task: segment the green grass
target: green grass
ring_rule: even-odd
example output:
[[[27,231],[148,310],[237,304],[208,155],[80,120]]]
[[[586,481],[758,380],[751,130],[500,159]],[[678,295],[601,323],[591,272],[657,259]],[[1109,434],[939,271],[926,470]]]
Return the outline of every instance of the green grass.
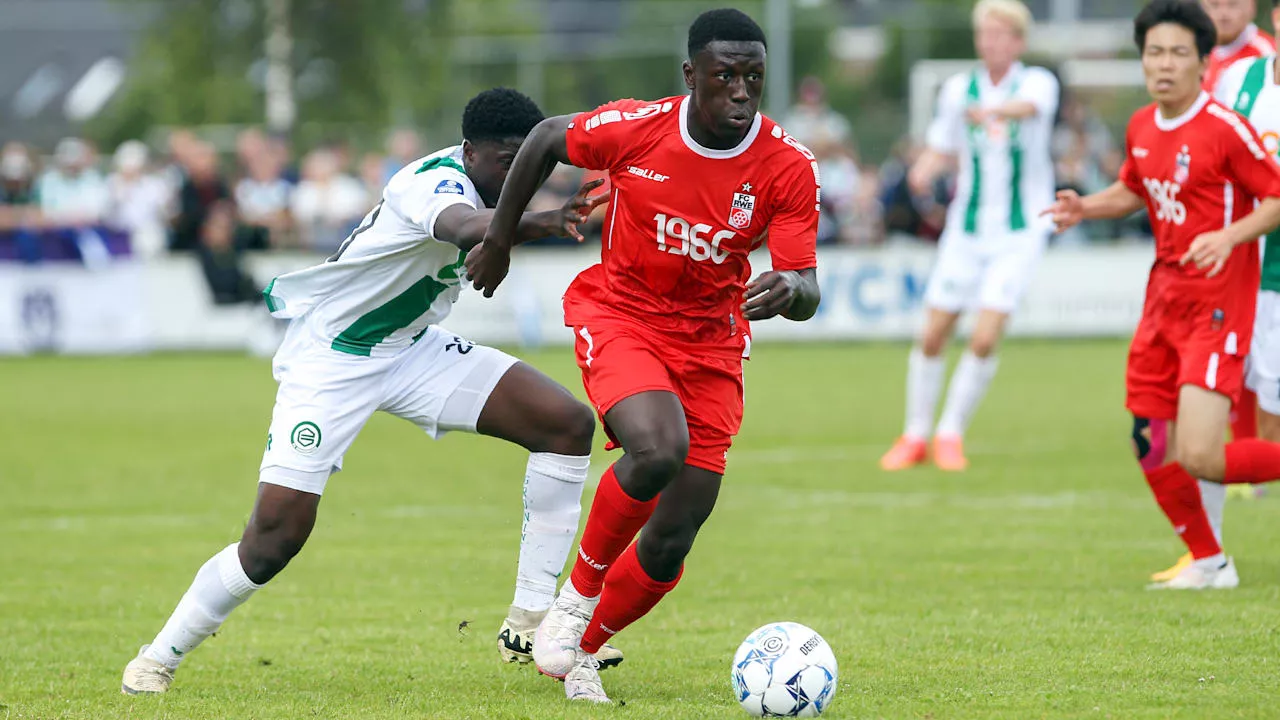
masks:
[[[1280,502],[1232,502],[1228,510],[1229,543],[1244,576],[1241,590],[1220,593],[1154,594],[1144,591],[1145,576],[1181,552],[1128,454],[1128,420],[1122,408],[1122,343],[1013,344],[970,436],[972,471],[958,476],[927,470],[887,476],[875,461],[899,430],[905,350],[902,346],[763,346],[748,367],[747,420],[733,454],[722,500],[691,556],[682,586],[650,616],[617,638],[629,660],[604,677],[618,707],[569,707],[558,684],[496,661],[492,638],[510,598],[519,528],[523,452],[496,441],[455,435],[434,444],[407,423],[380,415],[368,426],[328,489],[311,542],[290,568],[237,612],[184,666],[168,696],[131,699],[118,694],[122,665],[156,632],[201,563],[239,534],[251,504],[274,391],[267,362],[225,355],[0,361],[0,718],[743,718],[728,690],[730,657],[751,628],[781,618],[807,623],[822,632],[840,657],[840,687],[830,718],[1274,718],[1280,612]],[[571,387],[579,385],[569,354],[556,350],[527,357]]]

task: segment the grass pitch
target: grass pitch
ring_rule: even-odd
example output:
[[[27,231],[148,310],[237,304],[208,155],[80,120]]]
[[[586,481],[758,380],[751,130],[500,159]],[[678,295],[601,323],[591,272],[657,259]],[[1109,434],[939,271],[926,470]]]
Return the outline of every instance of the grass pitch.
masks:
[[[519,529],[524,452],[496,441],[454,435],[434,444],[406,422],[375,416],[330,484],[312,540],[297,560],[185,662],[168,696],[128,698],[119,694],[121,668],[156,632],[203,561],[239,534],[250,508],[275,388],[266,361],[227,356],[9,360],[0,368],[0,718],[743,718],[729,691],[729,661],[740,640],[757,625],[784,619],[807,623],[823,633],[840,658],[840,684],[829,718],[1276,718],[1280,596],[1280,499],[1230,503],[1227,544],[1241,568],[1243,587],[1230,593],[1158,594],[1144,591],[1145,577],[1181,552],[1128,453],[1129,421],[1122,408],[1122,343],[1012,344],[970,435],[971,471],[960,476],[927,471],[881,474],[875,461],[899,431],[906,350],[901,346],[761,346],[748,366],[747,417],[716,512],[702,533],[680,588],[650,616],[618,637],[628,662],[603,676],[617,706],[587,709],[566,704],[559,685],[526,668],[498,664],[492,638],[510,599]],[[576,369],[566,351],[527,355],[527,359],[576,390]]]

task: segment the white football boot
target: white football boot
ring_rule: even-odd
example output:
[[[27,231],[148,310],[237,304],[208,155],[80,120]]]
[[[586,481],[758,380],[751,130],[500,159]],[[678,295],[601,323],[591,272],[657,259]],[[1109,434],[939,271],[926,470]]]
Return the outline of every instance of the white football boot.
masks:
[[[1192,590],[1215,589],[1233,589],[1239,586],[1239,577],[1233,559],[1227,558],[1225,562],[1217,567],[1207,566],[1200,561],[1193,562],[1172,578],[1164,582],[1149,585],[1147,589],[1160,590]]]
[[[532,661],[532,645],[535,631],[547,612],[532,612],[512,605],[500,629],[497,639],[498,651],[503,662],[525,664]]]
[[[155,694],[167,692],[174,679],[174,671],[161,663],[143,655],[150,645],[143,645],[139,651],[138,655],[128,663],[124,671],[121,689],[122,693],[130,695],[145,694]]]
[[[502,661],[508,663],[526,664],[533,661],[533,641],[538,627],[548,611],[535,612],[522,609],[512,605],[497,637],[498,650]],[[624,659],[623,653],[617,648],[605,643],[595,655],[600,664],[601,670],[620,665]]]
[[[600,663],[595,656],[579,648],[575,652],[572,666],[564,678],[565,693],[568,700],[575,701],[583,701],[602,704],[611,702],[604,690],[599,675]]]
[[[582,637],[598,603],[600,597],[586,598],[579,594],[570,581],[566,581],[536,631],[532,646],[532,656],[540,673],[563,680],[573,667]]]

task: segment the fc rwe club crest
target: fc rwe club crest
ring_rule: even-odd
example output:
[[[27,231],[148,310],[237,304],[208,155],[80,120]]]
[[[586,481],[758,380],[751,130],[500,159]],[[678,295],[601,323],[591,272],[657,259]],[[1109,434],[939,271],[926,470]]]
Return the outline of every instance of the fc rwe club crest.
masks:
[[[1176,157],[1177,168],[1175,172],[1174,179],[1178,184],[1183,184],[1188,180],[1191,161],[1188,145],[1183,145],[1180,151]]]
[[[743,183],[742,192],[735,192],[727,225],[737,229],[744,229],[751,225],[756,197],[750,193],[752,187],[750,183]]]

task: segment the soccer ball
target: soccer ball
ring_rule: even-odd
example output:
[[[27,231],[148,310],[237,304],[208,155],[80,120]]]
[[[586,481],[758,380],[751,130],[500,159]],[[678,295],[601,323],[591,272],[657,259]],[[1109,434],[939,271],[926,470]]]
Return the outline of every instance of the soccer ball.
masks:
[[[816,717],[827,708],[835,696],[838,673],[837,661],[830,647],[822,637],[812,629],[794,622],[782,622],[766,625],[752,632],[740,646],[733,659],[732,684],[736,698],[749,715],[756,717]]]

